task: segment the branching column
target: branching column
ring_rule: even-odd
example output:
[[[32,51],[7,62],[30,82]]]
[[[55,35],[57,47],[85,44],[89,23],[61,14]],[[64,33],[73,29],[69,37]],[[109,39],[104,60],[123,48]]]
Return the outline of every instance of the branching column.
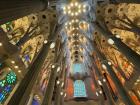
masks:
[[[55,67],[56,68],[52,68],[50,77],[48,85],[46,91],[42,104],[43,105],[51,105],[53,93],[55,84],[55,82],[57,75],[57,70],[59,66],[58,63],[59,65],[63,58],[63,52],[64,51],[60,52],[58,56],[56,58],[54,63]],[[63,49],[63,46],[60,48]]]
[[[140,55],[138,54],[125,44],[120,40],[122,39],[117,38],[114,36],[113,36],[111,32],[107,31],[104,29],[98,24],[94,24],[95,27],[101,34],[102,35],[109,41],[110,39],[112,41],[112,45],[113,43],[123,55],[124,54],[129,61],[132,62],[137,69],[138,70],[140,71],[140,68],[139,70],[140,67],[140,63],[139,65],[140,59]]]
[[[0,25],[10,21],[12,21],[22,17],[30,14],[33,13],[45,10],[47,8],[48,2],[47,4],[48,0],[1,0],[0,3]]]
[[[99,80],[100,82],[101,80],[102,85],[108,100],[108,104],[111,105],[115,105],[114,101],[113,100],[109,89],[107,85],[103,80],[103,76],[99,69],[98,68],[96,64],[94,64],[95,71],[97,76],[98,76]]]
[[[61,68],[59,73],[61,74],[58,74],[59,80],[58,78],[56,92],[55,96],[55,100],[54,104],[57,105],[62,105],[60,104],[61,102],[61,92],[64,86],[63,83],[65,84],[64,80],[65,74],[65,70],[66,72],[65,67],[65,59],[67,58],[64,57],[61,63],[62,65],[62,70]],[[63,86],[62,87],[62,85],[63,85]]]
[[[30,66],[28,71],[23,79],[20,84],[18,88],[11,99],[7,105],[25,105],[26,100],[29,98],[29,94],[30,94],[34,84],[37,78],[39,73],[40,73],[41,69],[42,66],[48,54],[52,41],[53,40],[54,40],[57,34],[55,34],[53,33],[57,31],[55,30],[54,31],[54,26],[55,28],[55,29],[57,28],[55,24],[56,24],[55,20],[53,24],[52,22],[51,31],[52,33],[50,35],[48,39],[50,40],[52,40],[48,42],[47,44],[43,45],[43,47],[39,54],[31,66]]]
[[[113,80],[116,87],[118,91],[120,96],[121,96],[122,99],[125,104],[126,105],[136,105],[134,103],[127,92],[124,88],[124,87],[120,81],[119,80],[111,66],[109,65],[107,60],[105,56],[94,46],[95,50],[98,55],[98,56],[100,59],[102,63],[106,68],[106,69],[110,75],[112,80]]]

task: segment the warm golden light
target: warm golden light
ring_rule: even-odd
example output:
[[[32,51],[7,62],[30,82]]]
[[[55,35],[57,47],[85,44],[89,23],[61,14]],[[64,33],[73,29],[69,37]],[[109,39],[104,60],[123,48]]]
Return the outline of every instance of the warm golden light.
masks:
[[[87,5],[85,4],[81,4],[77,2],[73,2],[68,5],[63,7],[63,10],[64,14],[67,14],[71,16],[77,16],[83,12],[84,14],[86,11],[86,9]]]

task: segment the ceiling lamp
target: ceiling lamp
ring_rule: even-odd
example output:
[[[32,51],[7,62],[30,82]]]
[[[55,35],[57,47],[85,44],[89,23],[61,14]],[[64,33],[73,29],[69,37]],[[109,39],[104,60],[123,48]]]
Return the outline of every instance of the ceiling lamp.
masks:
[[[72,7],[75,5],[72,3],[69,5]]]
[[[71,16],[74,16],[74,13],[71,13]]]
[[[79,3],[78,8],[81,9],[81,4],[80,5]]]
[[[72,3],[64,7],[63,8],[64,15],[65,14],[72,16],[77,16],[83,12],[84,13],[85,13],[87,8],[86,9],[87,5],[85,4],[81,4],[77,2],[73,3],[72,1]]]
[[[18,66],[14,66],[15,70],[16,69],[20,68]]]
[[[77,19],[74,21],[78,23],[80,21]]]
[[[72,7],[68,6],[68,10],[72,9],[70,8]]]
[[[75,6],[78,6],[78,2],[75,2]]]
[[[75,16],[78,16],[79,13],[77,12],[75,12]]]
[[[19,73],[21,73],[21,70],[18,70]]]
[[[74,23],[75,22],[73,18],[72,23]]]
[[[0,47],[1,46],[4,44],[0,43]]]
[[[84,3],[83,8],[86,8],[88,6],[85,4]]]
[[[70,11],[69,9],[68,14],[71,14],[71,10]]]
[[[12,64],[15,64],[15,61],[11,61]]]
[[[84,14],[86,11],[86,9],[83,9]]]
[[[81,9],[79,9],[78,12],[81,13]]]

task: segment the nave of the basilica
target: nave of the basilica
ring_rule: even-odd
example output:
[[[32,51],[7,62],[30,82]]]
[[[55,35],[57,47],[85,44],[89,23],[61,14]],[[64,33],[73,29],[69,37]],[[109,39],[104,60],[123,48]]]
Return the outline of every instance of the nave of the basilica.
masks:
[[[1,0],[0,3],[0,105],[140,105],[140,0]]]

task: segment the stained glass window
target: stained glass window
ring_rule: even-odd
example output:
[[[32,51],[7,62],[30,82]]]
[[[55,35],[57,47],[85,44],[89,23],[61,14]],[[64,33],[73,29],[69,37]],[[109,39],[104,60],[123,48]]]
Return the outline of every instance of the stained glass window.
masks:
[[[73,73],[75,73],[80,72],[78,73],[83,72],[83,65],[80,63],[76,63],[72,65]]]
[[[13,72],[9,72],[11,73],[7,74],[6,79],[9,84],[11,84],[15,82],[16,80],[16,74]]]
[[[12,71],[8,73],[4,79],[0,80],[0,103],[3,103],[6,99],[14,87],[16,82],[17,78],[16,74]]]
[[[1,102],[5,99],[5,95],[2,93],[0,93],[0,102]]]
[[[81,80],[76,80],[74,83],[74,97],[87,97],[85,85],[83,81]]]
[[[0,83],[0,87],[4,87],[6,82],[6,80],[1,80]]]

